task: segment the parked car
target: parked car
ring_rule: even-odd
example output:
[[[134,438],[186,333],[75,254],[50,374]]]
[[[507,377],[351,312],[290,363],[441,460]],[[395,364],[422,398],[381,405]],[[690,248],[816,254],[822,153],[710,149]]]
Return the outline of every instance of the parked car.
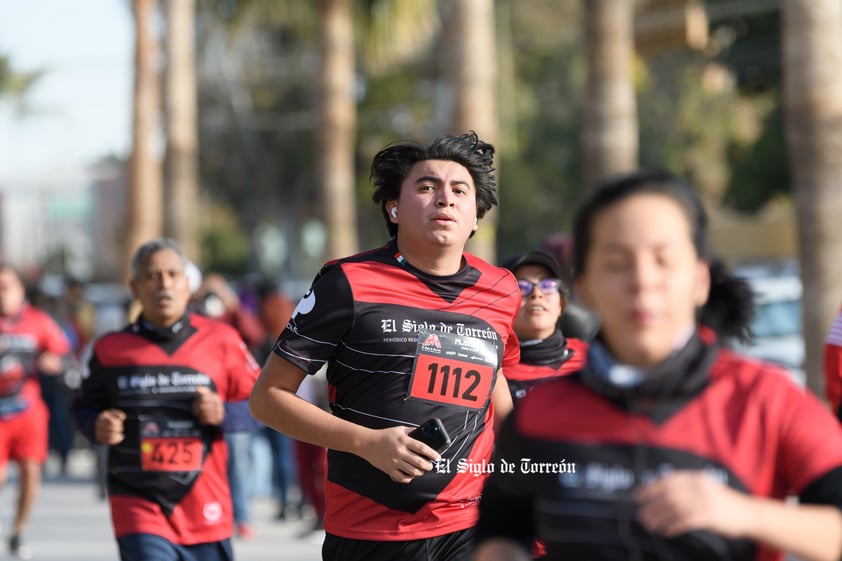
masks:
[[[748,281],[755,295],[755,316],[751,324],[752,341],[739,347],[740,351],[764,360],[780,364],[788,369],[799,384],[804,385],[805,381],[804,363],[805,353],[802,323],[802,284],[796,270],[785,270],[778,274],[764,275],[756,269],[742,271],[738,269],[736,273]]]

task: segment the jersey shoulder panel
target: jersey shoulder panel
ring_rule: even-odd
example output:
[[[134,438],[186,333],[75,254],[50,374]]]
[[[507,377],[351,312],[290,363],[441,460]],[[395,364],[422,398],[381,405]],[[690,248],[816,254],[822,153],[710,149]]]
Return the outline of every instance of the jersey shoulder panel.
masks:
[[[201,333],[218,339],[222,342],[232,342],[239,343],[242,339],[237,330],[229,324],[222,321],[197,314],[190,315],[190,324]]]
[[[46,311],[28,304],[25,310],[21,324],[21,328],[33,333],[37,333],[39,339],[39,343],[42,347],[51,351],[57,354],[65,354],[71,352],[71,345],[64,331],[57,321]]]

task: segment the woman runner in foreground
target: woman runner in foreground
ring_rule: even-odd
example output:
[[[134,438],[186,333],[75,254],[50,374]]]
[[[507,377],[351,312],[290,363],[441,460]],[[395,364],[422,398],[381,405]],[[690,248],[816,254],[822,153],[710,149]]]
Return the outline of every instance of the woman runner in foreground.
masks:
[[[842,428],[822,404],[778,367],[742,357],[720,345],[727,337],[745,334],[750,312],[750,295],[743,284],[708,262],[705,211],[690,188],[674,177],[659,173],[637,173],[612,180],[591,194],[578,211],[574,225],[574,266],[578,293],[600,316],[603,324],[582,371],[532,390],[503,424],[496,449],[496,464],[509,469],[495,471],[484,489],[477,535],[476,561],[525,560],[533,537],[541,537],[547,549],[547,559],[630,560],[780,559],[784,550],[808,560],[838,561],[842,555]],[[800,496],[798,506],[784,501],[792,494]]]

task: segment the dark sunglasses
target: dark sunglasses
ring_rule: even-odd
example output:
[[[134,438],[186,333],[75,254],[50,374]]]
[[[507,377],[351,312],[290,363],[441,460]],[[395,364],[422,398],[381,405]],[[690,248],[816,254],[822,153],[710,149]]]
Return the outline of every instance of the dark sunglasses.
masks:
[[[548,295],[559,291],[561,284],[561,280],[556,278],[546,278],[534,283],[527,280],[519,279],[517,282],[520,290],[523,296],[528,296],[534,289],[536,285],[543,294]]]

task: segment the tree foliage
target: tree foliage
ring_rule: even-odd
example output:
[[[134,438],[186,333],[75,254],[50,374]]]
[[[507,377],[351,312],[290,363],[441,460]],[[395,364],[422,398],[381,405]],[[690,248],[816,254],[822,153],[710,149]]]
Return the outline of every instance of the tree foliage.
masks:
[[[762,118],[762,129],[750,143],[733,147],[726,162],[732,171],[724,202],[739,211],[749,213],[757,211],[772,198],[781,194],[791,194],[790,172],[785,150],[780,102],[781,96],[781,15],[778,2],[770,1],[758,3],[762,9],[732,14],[714,23],[711,32],[716,50],[715,59],[728,67],[735,77],[740,96],[766,111]],[[710,9],[715,15],[719,9],[727,9],[729,0],[710,0]]]
[[[295,269],[300,225],[318,216],[314,163],[318,57],[314,3],[247,0],[200,0],[199,34],[204,72],[200,72],[201,164],[203,187],[221,204],[229,204],[246,232],[264,223],[279,224],[288,237],[291,260],[284,273],[307,278],[313,271]],[[712,204],[727,204],[747,213],[759,208],[770,197],[789,189],[777,107],[780,71],[777,9],[753,11],[742,16],[732,0],[710,0],[711,42],[705,53],[679,49],[637,61],[635,77],[640,123],[640,165],[666,169],[688,177]],[[498,20],[499,53],[511,62],[501,66],[500,109],[502,125],[497,155],[500,202],[497,243],[500,257],[540,245],[553,232],[565,231],[580,196],[580,167],[584,78],[580,2],[496,0],[505,19]],[[418,21],[426,3],[397,0],[355,1],[357,25],[365,36],[404,34],[401,29],[417,31],[415,53],[394,58],[389,64],[374,63],[369,40],[360,43],[356,93],[358,101],[357,178],[359,237],[362,248],[384,243],[387,234],[381,214],[371,202],[367,168],[375,151],[398,139],[426,140],[444,131],[442,108],[448,101],[444,83],[449,56],[437,34],[435,19],[404,27],[385,26],[385,14],[406,13]],[[238,62],[232,65],[220,61],[224,56]]]
[[[45,70],[21,71],[14,68],[10,56],[0,52],[0,102],[5,101],[10,102],[18,113],[25,114],[28,108],[26,104],[27,95],[37,83],[45,74]]]

